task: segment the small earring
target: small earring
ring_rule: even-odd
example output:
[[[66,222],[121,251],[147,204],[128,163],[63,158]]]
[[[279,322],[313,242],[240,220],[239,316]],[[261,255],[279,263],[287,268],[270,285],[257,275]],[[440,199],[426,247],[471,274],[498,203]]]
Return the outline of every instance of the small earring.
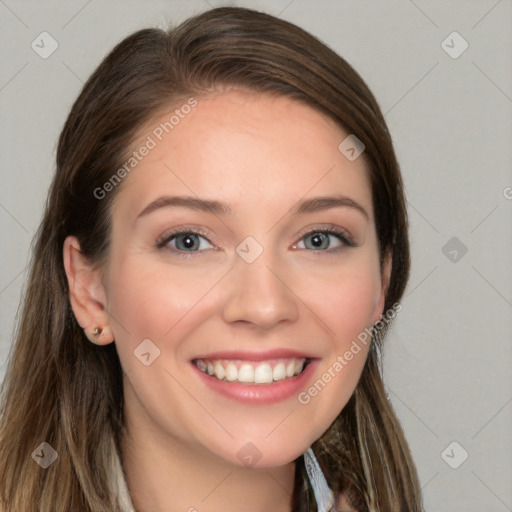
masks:
[[[102,329],[98,327],[96,327],[93,332],[94,336],[97,337],[102,333]]]

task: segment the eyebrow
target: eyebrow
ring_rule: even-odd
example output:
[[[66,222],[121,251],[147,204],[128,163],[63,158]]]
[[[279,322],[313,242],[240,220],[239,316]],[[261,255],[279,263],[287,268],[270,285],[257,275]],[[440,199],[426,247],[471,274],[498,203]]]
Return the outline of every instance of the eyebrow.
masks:
[[[232,215],[232,208],[226,203],[221,201],[204,199],[190,196],[162,196],[153,201],[145,207],[137,217],[138,219],[162,208],[172,208],[177,207],[188,208],[193,210],[209,212],[218,215]],[[354,209],[364,215],[367,220],[369,219],[369,213],[360,204],[348,197],[339,195],[333,196],[323,196],[304,200],[300,202],[293,208],[292,213],[297,214],[313,213],[326,210],[337,207],[346,207]]]

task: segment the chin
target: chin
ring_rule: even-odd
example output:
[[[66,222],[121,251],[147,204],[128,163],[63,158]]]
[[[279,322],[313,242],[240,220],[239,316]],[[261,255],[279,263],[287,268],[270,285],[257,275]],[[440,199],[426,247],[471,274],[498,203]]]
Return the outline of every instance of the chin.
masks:
[[[218,456],[237,466],[241,467],[257,469],[267,469],[284,466],[293,462],[303,454],[310,446],[314,441],[314,439],[304,439],[303,435],[294,436],[284,435],[271,440],[262,433],[260,436],[247,437],[231,439],[227,444],[223,443],[214,446],[210,445],[206,447]]]

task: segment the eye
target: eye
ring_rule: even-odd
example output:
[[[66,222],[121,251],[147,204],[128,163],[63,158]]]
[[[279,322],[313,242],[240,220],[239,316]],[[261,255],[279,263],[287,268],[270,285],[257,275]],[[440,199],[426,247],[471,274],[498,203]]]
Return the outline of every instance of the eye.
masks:
[[[160,249],[167,248],[172,251],[179,252],[185,252],[190,253],[202,251],[214,247],[206,237],[200,233],[186,228],[180,228],[166,233],[156,241],[156,247]]]
[[[201,252],[215,247],[201,230],[196,228],[192,229],[187,227],[182,227],[167,232],[157,239],[155,245],[159,249],[167,249],[172,252],[190,254]],[[311,229],[301,237],[300,242],[292,246],[293,248],[308,249],[317,252],[322,252],[333,253],[342,250],[346,247],[355,247],[355,245],[346,231],[337,227],[330,226],[326,228]]]
[[[294,248],[306,249],[310,249],[314,251],[331,252],[335,252],[347,247],[354,247],[355,245],[345,231],[338,228],[331,227],[327,229],[317,229],[306,233],[298,244],[294,245]]]

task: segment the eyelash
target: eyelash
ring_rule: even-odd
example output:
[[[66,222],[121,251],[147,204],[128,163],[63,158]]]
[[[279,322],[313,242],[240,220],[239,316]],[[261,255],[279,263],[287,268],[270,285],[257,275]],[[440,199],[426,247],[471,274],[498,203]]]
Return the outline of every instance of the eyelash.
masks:
[[[300,234],[299,242],[308,236],[319,233],[336,236],[342,242],[342,246],[331,249],[320,250],[302,249],[317,253],[324,253],[332,255],[337,253],[348,247],[355,247],[356,245],[352,240],[348,233],[344,230],[332,225],[325,227],[316,227],[310,228],[305,232]],[[166,249],[167,244],[180,234],[188,234],[199,235],[207,240],[210,244],[214,245],[209,239],[207,233],[202,229],[194,227],[194,228],[184,226],[165,233],[156,240],[155,245],[156,249]],[[181,256],[190,257],[197,253],[204,251],[196,251],[188,252],[179,250],[172,248],[167,248],[172,252],[176,253]]]

